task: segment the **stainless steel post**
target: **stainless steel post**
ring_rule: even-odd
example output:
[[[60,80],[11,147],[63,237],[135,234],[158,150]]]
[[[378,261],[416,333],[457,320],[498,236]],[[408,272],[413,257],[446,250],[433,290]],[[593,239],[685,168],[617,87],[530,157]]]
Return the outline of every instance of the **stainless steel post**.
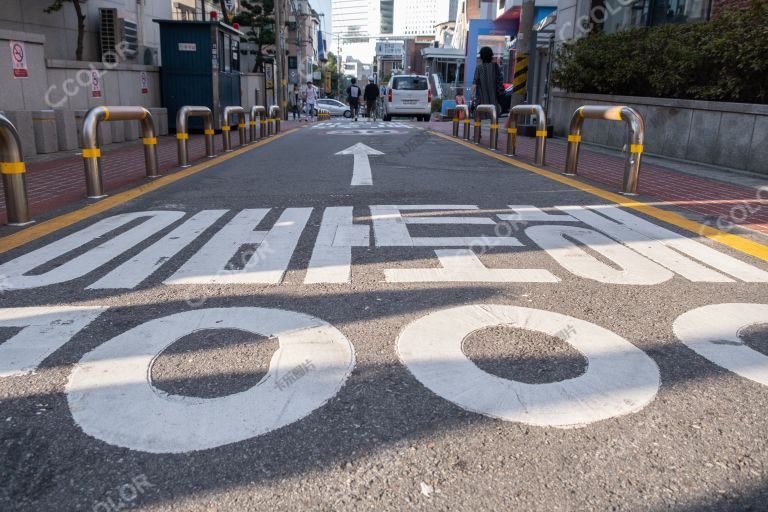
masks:
[[[240,144],[245,145],[245,131],[246,121],[245,112],[243,108],[239,106],[228,106],[224,108],[223,115],[222,129],[224,146],[224,151],[228,152],[232,150],[231,137],[231,130],[230,126],[232,122],[231,118],[234,113],[238,118],[238,132],[240,139]]]
[[[250,113],[251,142],[255,141],[257,138],[264,138],[266,126],[266,114],[267,116],[266,108],[262,106],[256,105],[251,108]],[[260,123],[259,136],[257,137],[256,124]],[[256,122],[257,116],[260,121]]]
[[[637,193],[641,158],[644,148],[645,129],[643,117],[635,110],[626,106],[594,106],[588,105],[577,108],[571,119],[569,131],[565,170],[564,174],[571,175],[577,175],[577,169],[583,121],[587,119],[592,119],[618,121],[624,121],[627,125],[628,130],[627,145],[628,152],[625,166],[622,190],[624,194],[633,195]]]
[[[213,147],[213,135],[212,112],[208,107],[200,106],[184,106],[178,111],[176,123],[176,130],[178,161],[180,167],[189,167],[188,154],[188,121],[189,117],[202,117],[204,122],[206,149],[206,156],[210,157],[214,156]],[[211,135],[207,134],[210,130]]]
[[[490,133],[490,149],[496,150],[498,137],[498,121],[496,109],[494,105],[487,104],[483,105],[478,105],[475,110],[475,114],[474,125],[475,125],[474,140],[475,144],[480,144],[481,138],[481,124],[482,114],[485,113],[490,114],[491,118]]]
[[[459,113],[463,112],[464,116],[463,121],[464,128],[463,129],[463,139],[470,140],[470,119],[468,106],[465,103],[460,105],[456,105],[456,116],[454,130],[454,135],[458,137],[458,129]]]
[[[8,225],[19,226],[27,225],[31,223],[26,185],[26,167],[23,161],[23,154],[19,135],[14,125],[4,116],[0,114],[0,168],[4,189]]]
[[[120,106],[114,107],[100,106],[90,109],[84,119],[81,134],[81,141],[86,179],[87,196],[93,199],[100,198],[105,196],[100,162],[101,158],[98,135],[98,128],[101,122],[108,121],[125,121],[136,120],[140,121],[142,128],[142,141],[144,145],[146,173],[147,178],[159,177],[157,159],[157,142],[155,126],[151,113],[145,107],[131,106]]]
[[[273,120],[274,128],[274,134],[280,133],[281,113],[281,109],[278,105],[274,105],[270,107],[269,114],[270,118]]]
[[[517,105],[512,108],[506,123],[507,135],[507,155],[516,155],[516,144],[518,131],[517,124],[517,116],[530,115],[537,117],[536,141],[535,154],[535,163],[539,165],[545,165],[545,160],[547,129],[547,123],[545,111],[540,105]]]

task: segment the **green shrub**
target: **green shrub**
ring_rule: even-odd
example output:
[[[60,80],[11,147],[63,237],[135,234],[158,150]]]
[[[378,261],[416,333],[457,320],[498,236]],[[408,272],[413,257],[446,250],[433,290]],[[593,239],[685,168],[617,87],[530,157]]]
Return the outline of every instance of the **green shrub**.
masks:
[[[443,102],[442,98],[434,98],[431,104],[431,112],[441,112],[442,110],[442,102]]]
[[[712,21],[682,24],[670,24],[648,28],[638,28],[611,34],[596,33],[561,46],[556,55],[552,76],[553,85],[570,92],[760,103],[768,103],[768,0],[753,0],[752,7],[744,9],[730,9],[722,16]]]

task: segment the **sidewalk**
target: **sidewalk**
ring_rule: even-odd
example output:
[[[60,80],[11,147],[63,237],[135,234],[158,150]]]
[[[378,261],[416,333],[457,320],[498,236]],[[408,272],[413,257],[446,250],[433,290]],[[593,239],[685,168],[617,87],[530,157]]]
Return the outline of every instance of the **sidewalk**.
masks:
[[[31,215],[36,217],[75,202],[86,199],[85,177],[82,158],[79,150],[62,156],[52,155],[39,156],[27,163],[27,187],[30,205]],[[107,193],[128,185],[146,180],[143,147],[141,141],[105,146],[102,150],[102,163],[104,186]],[[177,167],[177,142],[175,136],[158,137],[158,164],[161,175]],[[193,163],[205,157],[205,147],[204,136],[200,134],[191,134],[188,140],[189,160]],[[6,224],[7,220],[3,186],[0,182],[0,225]],[[223,151],[223,140],[220,134],[214,136],[215,152],[219,156]],[[235,150],[240,144],[238,132],[232,129],[231,136],[232,146]],[[282,131],[298,126],[298,122],[284,121],[281,126]]]
[[[659,199],[662,205],[673,205],[706,216],[706,222],[713,227],[727,231],[735,224],[768,235],[768,176],[765,180],[706,169],[707,177],[671,169],[684,166],[677,162],[667,162],[658,157],[646,157],[642,164],[639,183],[639,193]],[[618,152],[582,144],[578,168],[579,176],[621,190],[625,158]],[[559,139],[547,139],[546,166],[561,171],[565,168],[566,142]],[[533,163],[535,140],[529,137],[517,137],[517,158]],[[452,134],[452,122],[431,121],[428,126],[433,130],[448,134]],[[502,125],[499,131],[498,149],[500,153],[506,153],[507,135]],[[488,147],[489,128],[484,122],[482,146]],[[766,188],[762,190],[757,187],[761,181]]]

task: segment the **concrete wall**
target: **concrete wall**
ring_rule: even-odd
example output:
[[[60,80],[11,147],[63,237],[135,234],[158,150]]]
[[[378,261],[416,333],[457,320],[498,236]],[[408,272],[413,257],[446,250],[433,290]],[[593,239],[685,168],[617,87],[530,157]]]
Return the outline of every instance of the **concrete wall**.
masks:
[[[47,108],[44,99],[48,81],[44,55],[45,38],[38,34],[30,34],[0,29],[0,110],[35,110]],[[10,41],[19,41],[24,43],[29,76],[25,78],[13,78]]]
[[[77,39],[77,21],[75,12],[71,3],[65,2],[62,9],[58,12],[47,14],[43,10],[52,4],[52,0],[0,0],[0,29],[5,29],[44,35],[49,43],[46,47],[46,57],[58,59],[74,59]],[[86,29],[84,39],[84,53],[83,58],[87,61],[100,61],[99,46],[99,8],[115,8],[120,11],[120,15],[137,23],[139,43],[141,47],[159,48],[159,26],[152,19],[169,19],[171,15],[172,0],[147,0],[142,3],[132,0],[90,0],[82,3],[86,19]]]
[[[549,114],[556,136],[566,137],[571,114],[581,105],[625,105],[635,108],[645,118],[646,132],[645,149],[647,153],[764,174],[768,175],[768,105],[747,104],[654,98],[576,94],[554,91],[552,103]],[[583,127],[583,141],[621,149],[626,142],[626,132],[614,122],[586,120]]]

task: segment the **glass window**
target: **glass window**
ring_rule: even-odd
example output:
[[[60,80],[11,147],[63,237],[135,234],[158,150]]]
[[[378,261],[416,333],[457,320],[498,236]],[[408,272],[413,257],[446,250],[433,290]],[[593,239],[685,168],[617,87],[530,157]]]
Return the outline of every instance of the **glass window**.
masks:
[[[691,21],[707,20],[708,15],[710,0],[655,0],[652,23],[656,25],[668,23],[683,23]]]
[[[394,77],[392,88],[395,90],[428,90],[428,83],[426,77]]]

